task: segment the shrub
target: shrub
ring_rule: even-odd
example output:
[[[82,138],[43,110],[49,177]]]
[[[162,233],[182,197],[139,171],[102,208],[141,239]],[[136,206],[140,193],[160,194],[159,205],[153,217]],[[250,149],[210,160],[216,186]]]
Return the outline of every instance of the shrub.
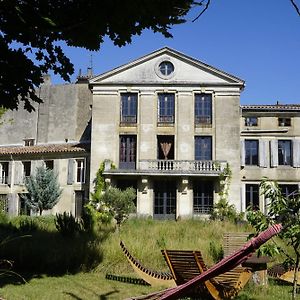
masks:
[[[58,231],[59,232],[64,236],[70,236],[68,237],[74,236],[78,233],[82,232],[84,228],[83,226],[83,222],[81,220],[77,220],[73,215],[66,212],[62,213],[64,214],[56,214],[55,225]]]

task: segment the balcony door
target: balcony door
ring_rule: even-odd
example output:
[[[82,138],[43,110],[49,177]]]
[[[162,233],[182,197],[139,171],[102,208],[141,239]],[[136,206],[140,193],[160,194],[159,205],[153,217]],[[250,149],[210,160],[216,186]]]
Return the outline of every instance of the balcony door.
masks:
[[[135,169],[136,167],[136,136],[134,135],[121,135],[120,138],[120,155],[119,168],[122,169]]]
[[[176,217],[176,181],[158,181],[154,183],[154,218],[157,219],[175,219]]]
[[[164,159],[165,160],[173,160],[174,158],[174,136],[170,135],[161,135],[157,136],[157,158],[160,160]]]

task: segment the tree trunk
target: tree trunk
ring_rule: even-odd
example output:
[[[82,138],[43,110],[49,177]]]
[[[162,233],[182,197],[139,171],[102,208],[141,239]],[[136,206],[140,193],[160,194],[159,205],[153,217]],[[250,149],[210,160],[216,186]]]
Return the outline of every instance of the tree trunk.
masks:
[[[300,257],[300,253],[297,252],[299,251],[295,251],[296,253],[296,263],[294,272],[293,289],[293,294],[292,299],[295,300],[296,300],[297,294],[297,282],[299,267]]]
[[[41,207],[39,210],[39,215],[42,216],[42,213],[43,209]]]

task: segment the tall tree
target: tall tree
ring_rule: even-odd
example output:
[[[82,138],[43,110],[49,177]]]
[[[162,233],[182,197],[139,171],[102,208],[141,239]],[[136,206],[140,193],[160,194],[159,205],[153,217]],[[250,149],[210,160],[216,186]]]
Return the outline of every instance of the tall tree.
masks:
[[[130,43],[133,35],[140,35],[144,29],[150,29],[155,32],[159,32],[167,37],[171,37],[170,30],[171,26],[185,22],[184,18],[192,7],[198,6],[202,11],[206,10],[209,0],[196,1],[192,0],[139,0],[135,2],[127,0],[43,0],[1,0],[0,6],[0,104],[6,108],[17,109],[20,101],[28,111],[34,110],[33,102],[42,102],[35,92],[35,88],[43,82],[42,75],[50,70],[59,75],[65,80],[69,80],[71,75],[74,71],[73,65],[65,55],[58,42],[63,41],[69,46],[83,47],[89,50],[98,50],[106,35],[117,45],[121,46]]]
[[[53,170],[42,167],[38,167],[35,175],[31,175],[25,182],[25,185],[27,189],[28,193],[23,194],[22,196],[28,206],[32,209],[38,211],[41,216],[43,211],[43,210],[52,209],[59,200],[60,194],[61,196],[62,191],[57,180],[57,176]]]
[[[273,181],[270,181],[265,178],[260,185],[264,198],[269,200],[268,211],[266,215],[259,211],[248,211],[247,218],[251,225],[253,225],[257,232],[260,232],[267,228],[270,224],[280,223],[284,226],[279,236],[289,246],[293,249],[294,254],[294,258],[288,256],[289,263],[294,267],[293,294],[292,299],[296,299],[297,287],[297,275],[299,271],[300,259],[300,196],[299,192],[286,196],[283,195],[277,183]],[[277,253],[280,249],[275,249]]]

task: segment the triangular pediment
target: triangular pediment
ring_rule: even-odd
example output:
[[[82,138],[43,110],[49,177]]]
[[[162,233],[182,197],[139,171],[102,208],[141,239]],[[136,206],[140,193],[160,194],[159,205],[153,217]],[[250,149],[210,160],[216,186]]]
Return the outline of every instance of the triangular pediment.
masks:
[[[124,65],[95,77],[90,80],[90,85],[121,84],[190,84],[235,85],[242,86],[244,85],[244,81],[236,77],[202,62],[172,49],[165,47]],[[172,63],[174,67],[174,71],[168,76],[163,76],[159,70],[159,66],[164,60]]]

